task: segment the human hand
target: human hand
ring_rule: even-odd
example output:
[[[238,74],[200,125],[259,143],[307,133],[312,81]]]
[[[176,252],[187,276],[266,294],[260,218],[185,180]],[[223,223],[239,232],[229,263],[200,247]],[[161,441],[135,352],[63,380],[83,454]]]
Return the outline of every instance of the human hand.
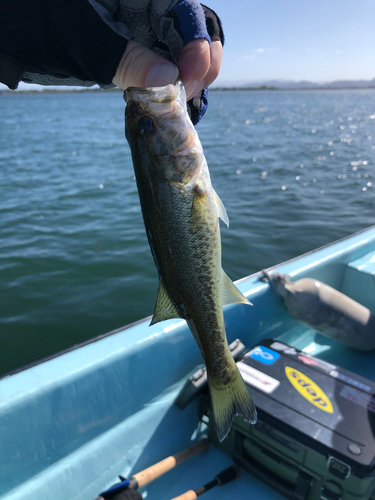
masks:
[[[149,86],[163,86],[175,82],[178,75],[184,83],[191,113],[193,122],[197,123],[207,108],[206,93],[201,91],[209,86],[217,77],[220,69],[222,53],[223,34],[220,21],[214,12],[209,9],[198,4],[196,0],[179,0],[169,12],[161,14],[160,10],[163,0],[153,0],[152,4],[153,11],[146,17],[151,20],[149,27],[143,26],[143,32],[139,30],[140,19],[136,16],[129,15],[131,0],[127,0],[127,13],[122,14],[121,18],[134,21],[129,31],[139,32],[139,36],[129,42],[117,69],[113,83],[123,89],[132,86],[142,87]],[[158,41],[148,39],[144,34],[154,32]]]
[[[215,80],[219,73],[222,56],[222,44],[218,41],[213,41],[210,46],[207,40],[193,40],[183,47],[176,65],[149,49],[136,42],[130,41],[117,69],[113,82],[118,87],[124,89],[131,86],[141,87],[162,86],[175,82],[179,76],[184,84],[188,101]]]

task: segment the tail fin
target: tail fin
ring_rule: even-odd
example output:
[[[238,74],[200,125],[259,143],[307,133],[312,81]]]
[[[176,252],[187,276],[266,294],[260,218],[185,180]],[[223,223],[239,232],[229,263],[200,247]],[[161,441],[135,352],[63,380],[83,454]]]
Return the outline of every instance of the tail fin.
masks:
[[[234,379],[229,384],[225,385],[221,384],[207,373],[208,377],[208,381],[211,397],[217,435],[220,442],[224,440],[230,430],[233,420],[236,415],[242,416],[245,421],[250,423],[255,424],[257,420],[257,412],[254,404],[246,386],[236,365],[234,365],[236,371]]]

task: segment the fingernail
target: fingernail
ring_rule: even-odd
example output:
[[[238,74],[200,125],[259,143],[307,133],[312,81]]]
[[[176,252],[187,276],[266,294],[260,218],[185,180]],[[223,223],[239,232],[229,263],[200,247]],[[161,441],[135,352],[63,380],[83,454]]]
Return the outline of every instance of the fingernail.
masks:
[[[187,100],[189,100],[195,96],[198,92],[204,88],[205,84],[204,85],[204,80],[199,81],[199,82],[196,80],[187,85],[188,86],[184,89],[186,90]]]
[[[165,62],[158,62],[152,65],[147,74],[145,80],[145,87],[156,86],[164,86],[170,84],[174,84],[178,77],[179,72],[177,66],[167,61]]]

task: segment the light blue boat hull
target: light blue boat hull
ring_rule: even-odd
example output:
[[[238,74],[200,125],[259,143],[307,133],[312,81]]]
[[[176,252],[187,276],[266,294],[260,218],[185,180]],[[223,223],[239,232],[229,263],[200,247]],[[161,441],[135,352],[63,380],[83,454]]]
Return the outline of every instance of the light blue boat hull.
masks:
[[[149,327],[148,319],[0,380],[0,500],[15,500],[92,500],[102,491],[117,481],[118,473],[127,477],[168,456],[187,447],[205,431],[198,418],[198,404],[195,400],[184,410],[177,409],[173,402],[187,378],[203,360],[185,321],[173,320]],[[248,348],[267,336],[278,339],[375,380],[374,353],[354,352],[322,336],[291,319],[285,310],[281,299],[257,274],[238,281],[237,286],[255,306],[239,304],[225,307],[225,319],[228,341],[239,338]],[[375,312],[375,226],[348,238],[275,267],[276,272],[289,274],[293,280],[305,277],[316,278],[340,290]],[[149,499],[168,499],[206,483],[232,462],[231,458],[214,448],[204,454],[193,458],[146,487]],[[250,498],[270,500],[285,498],[245,472],[241,477],[229,486],[215,489],[205,495],[206,500],[240,498],[246,493]]]

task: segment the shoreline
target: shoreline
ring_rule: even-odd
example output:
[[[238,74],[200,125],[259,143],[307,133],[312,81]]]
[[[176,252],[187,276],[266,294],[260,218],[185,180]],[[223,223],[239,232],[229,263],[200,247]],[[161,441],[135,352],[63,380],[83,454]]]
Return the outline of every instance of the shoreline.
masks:
[[[262,86],[258,87],[217,87],[209,88],[209,92],[222,91],[301,91],[334,90],[362,90],[375,89],[375,86],[365,86],[361,87],[357,86],[347,86],[341,87],[328,86],[306,87],[294,88],[296,87],[285,87]],[[36,95],[75,93],[114,93],[123,92],[123,90],[118,88],[110,89],[91,88],[73,89],[61,89],[47,88],[40,90],[9,90],[11,89],[0,90],[0,95],[18,95],[31,94]]]

